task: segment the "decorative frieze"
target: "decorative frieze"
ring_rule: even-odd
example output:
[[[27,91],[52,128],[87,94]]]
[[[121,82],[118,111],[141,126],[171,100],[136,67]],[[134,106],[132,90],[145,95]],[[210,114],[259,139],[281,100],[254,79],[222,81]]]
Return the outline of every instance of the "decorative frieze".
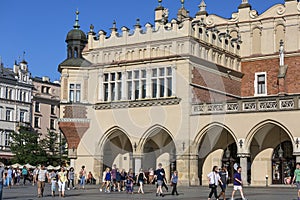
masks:
[[[113,102],[103,103],[99,103],[93,106],[94,109],[97,110],[111,109],[126,108],[144,107],[157,106],[173,105],[177,105],[180,103],[181,99],[179,98],[166,98],[164,99],[155,99],[143,100],[127,101]]]
[[[210,103],[196,104],[192,105],[191,114],[194,115],[204,114],[219,113],[230,113],[253,112],[261,112],[274,111],[295,110],[299,110],[300,106],[300,101],[298,96],[297,96],[293,98],[291,97],[270,97],[270,101],[266,97],[262,98],[256,98],[244,100],[238,100],[235,102],[214,103]]]

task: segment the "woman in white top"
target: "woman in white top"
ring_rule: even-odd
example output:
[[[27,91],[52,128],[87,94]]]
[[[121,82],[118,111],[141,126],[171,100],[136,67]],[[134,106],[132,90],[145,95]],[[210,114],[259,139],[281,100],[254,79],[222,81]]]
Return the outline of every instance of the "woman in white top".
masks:
[[[221,182],[220,176],[218,172],[218,167],[216,166],[214,166],[212,172],[211,172],[207,175],[209,182],[209,188],[211,188],[211,190],[208,197],[208,200],[210,200],[213,194],[214,194],[215,198],[218,200],[217,191],[217,187],[219,183],[219,181],[222,185],[222,180]]]

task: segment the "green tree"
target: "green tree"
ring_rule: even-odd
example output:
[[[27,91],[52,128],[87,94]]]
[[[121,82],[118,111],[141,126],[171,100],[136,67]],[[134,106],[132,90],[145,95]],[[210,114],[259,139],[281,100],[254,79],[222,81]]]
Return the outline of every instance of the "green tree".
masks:
[[[15,162],[22,164],[30,163],[32,165],[36,165],[47,162],[46,151],[39,145],[38,140],[40,136],[40,135],[31,129],[30,129],[26,127],[20,127],[19,131],[17,132],[12,132],[11,137],[12,141],[10,147],[13,154],[15,154],[12,161]]]
[[[48,131],[46,137],[40,141],[40,145],[47,154],[47,164],[49,164],[55,166],[59,165],[61,164],[60,147],[60,143],[59,138],[57,133],[52,131],[48,129]]]

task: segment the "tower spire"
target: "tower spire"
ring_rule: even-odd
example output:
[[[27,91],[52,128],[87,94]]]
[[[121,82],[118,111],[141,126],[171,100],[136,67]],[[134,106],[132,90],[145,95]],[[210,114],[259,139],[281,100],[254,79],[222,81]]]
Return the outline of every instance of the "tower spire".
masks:
[[[80,11],[79,13],[78,8],[75,13],[76,14],[76,18],[75,23],[73,27],[75,28],[73,29],[79,29],[80,28],[79,21],[79,15]]]
[[[206,12],[206,4],[204,0],[202,0],[199,6],[200,12]]]
[[[181,0],[181,3],[183,9],[184,7],[185,0]]]
[[[157,6],[161,7],[162,5],[162,0],[158,0],[159,5]]]

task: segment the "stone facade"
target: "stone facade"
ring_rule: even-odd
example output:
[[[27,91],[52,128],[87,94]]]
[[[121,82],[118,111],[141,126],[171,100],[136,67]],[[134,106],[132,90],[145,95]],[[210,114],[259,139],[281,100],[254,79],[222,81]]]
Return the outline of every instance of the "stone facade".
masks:
[[[32,112],[32,126],[34,130],[41,134],[41,138],[43,138],[47,135],[48,131],[52,131],[58,134],[59,130],[58,122],[60,111],[59,112],[60,106],[59,108],[60,98],[60,86],[59,82],[51,82],[48,77],[36,77],[32,79],[34,87],[33,90],[33,94],[32,103],[33,107]]]
[[[228,19],[206,13],[205,1],[201,2],[199,11],[194,18],[190,17],[188,11],[184,6],[179,9],[177,19],[168,20],[168,11],[160,4],[155,10],[155,26],[148,23],[142,28],[138,19],[132,31],[123,26],[119,34],[114,22],[109,38],[105,31],[94,32],[94,26],[90,27],[87,41],[76,22],[73,30],[68,33],[67,42],[70,49],[79,50],[76,57],[71,53],[67,59],[59,65],[62,80],[61,113],[60,126],[68,141],[71,164],[78,170],[83,164],[101,179],[103,168],[114,164],[127,170],[132,167],[136,173],[140,169],[155,168],[158,163],[162,163],[169,177],[171,170],[178,169],[182,185],[192,185],[207,184],[207,176],[213,165],[224,165],[228,167],[231,183],[235,164],[243,167],[243,180],[253,185],[264,185],[266,176],[270,177],[268,181],[274,184],[281,184],[292,175],[296,161],[300,161],[299,136],[297,125],[300,102],[297,64],[300,46],[299,31],[300,4],[295,0],[291,0],[271,7],[260,15],[251,8],[250,2],[242,1],[237,13],[233,13],[232,18]],[[86,115],[78,114],[76,110],[77,106],[85,108]]]
[[[28,69],[27,62],[24,60],[19,63],[15,63],[12,69],[8,68],[4,68],[3,63],[0,63],[0,158],[3,163],[7,163],[11,159],[13,155],[10,149],[10,145],[11,139],[10,134],[18,130],[18,127],[23,126],[30,126],[31,118],[31,108],[32,82]]]

